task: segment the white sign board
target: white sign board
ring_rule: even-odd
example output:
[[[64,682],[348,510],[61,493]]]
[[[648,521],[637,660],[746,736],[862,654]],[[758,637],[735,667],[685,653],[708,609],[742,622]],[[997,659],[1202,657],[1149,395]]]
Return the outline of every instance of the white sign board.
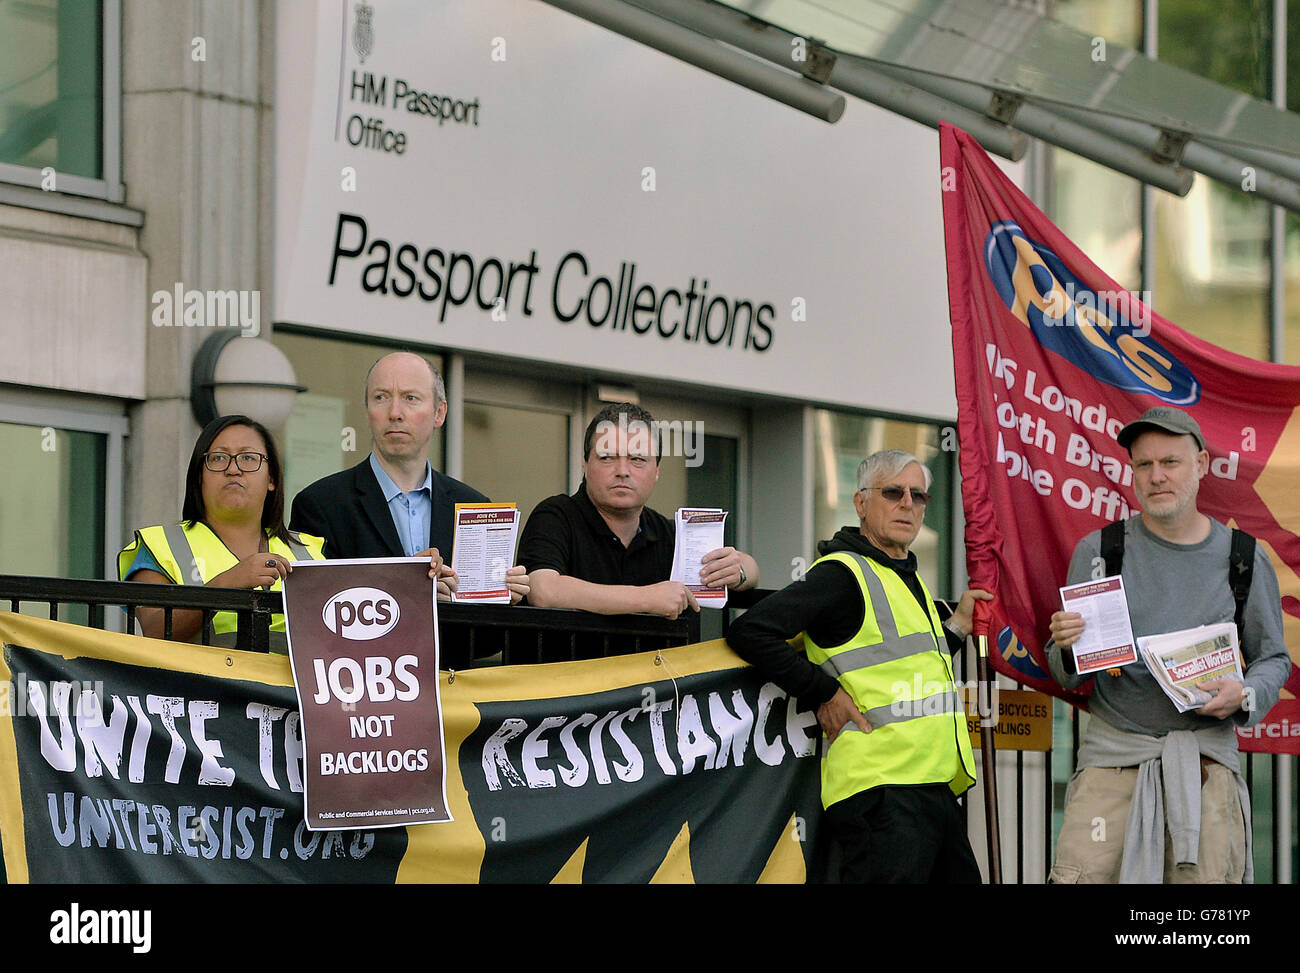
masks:
[[[954,415],[936,133],[853,98],[839,123],[827,124],[534,0],[311,2],[281,0],[277,25],[276,321],[603,370],[852,406],[939,417]]]

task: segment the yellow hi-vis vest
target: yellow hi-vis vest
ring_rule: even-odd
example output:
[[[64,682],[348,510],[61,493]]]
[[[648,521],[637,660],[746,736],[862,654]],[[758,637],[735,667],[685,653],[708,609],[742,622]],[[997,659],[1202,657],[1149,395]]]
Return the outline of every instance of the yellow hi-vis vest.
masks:
[[[957,796],[975,783],[975,768],[963,703],[956,692],[950,656],[942,648],[941,624],[930,595],[922,582],[927,607],[924,611],[901,577],[894,571],[854,552],[835,552],[817,560],[842,562],[857,579],[864,602],[864,619],[858,632],[842,645],[821,647],[804,634],[807,658],[838,679],[873,728],[868,734],[849,722],[825,753],[821,766],[823,806],[827,807],[876,786],[946,783]]]
[[[197,521],[186,529],[179,523],[137,529],[134,539],[118,556],[119,578],[123,579],[141,545],[145,546],[172,582],[178,584],[204,584],[238,564],[238,559],[208,526]],[[269,551],[291,561],[323,560],[323,539],[310,535],[291,532],[288,545],[277,537],[269,537]],[[237,613],[227,611],[216,613],[212,620],[213,630],[217,635],[235,632],[237,628]],[[283,614],[273,614],[271,631],[283,632],[285,627]],[[278,579],[270,590],[282,590],[282,580]]]

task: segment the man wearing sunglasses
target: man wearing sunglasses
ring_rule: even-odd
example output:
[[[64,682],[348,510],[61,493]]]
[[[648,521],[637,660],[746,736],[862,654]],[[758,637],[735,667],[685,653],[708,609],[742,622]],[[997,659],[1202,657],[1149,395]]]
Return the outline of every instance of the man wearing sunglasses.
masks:
[[[860,464],[854,503],[860,525],[845,527],[818,547],[819,557],[804,577],[758,603],[733,625],[727,638],[732,647],[805,708],[814,709],[827,741],[822,760],[822,798],[830,844],[831,881],[877,883],[980,883],[980,876],[955,799],[975,781],[975,768],[963,707],[953,684],[951,655],[971,629],[975,602],[993,597],[981,590],[966,590],[954,611],[938,607],[918,574],[916,556],[909,551],[918,534],[929,498],[930,472],[913,455],[898,449],[874,453]],[[787,641],[802,632],[804,653],[796,652]]]

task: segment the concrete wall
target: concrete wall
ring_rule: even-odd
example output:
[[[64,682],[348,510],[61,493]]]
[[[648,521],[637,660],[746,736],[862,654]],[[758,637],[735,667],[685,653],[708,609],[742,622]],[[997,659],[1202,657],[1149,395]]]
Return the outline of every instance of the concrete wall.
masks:
[[[137,398],[144,396],[144,332],[137,322],[145,287],[146,261],[137,248],[137,229],[90,220],[10,206],[0,206],[0,321],[0,382],[50,389]]]
[[[139,244],[149,258],[146,292],[172,291],[179,282],[188,290],[258,290],[265,284],[270,252],[269,162],[270,158],[269,86],[264,79],[265,53],[273,48],[273,3],[254,0],[126,0],[123,17],[123,143],[127,204],[147,213]],[[156,328],[148,324],[149,300],[140,305],[139,326],[145,335],[145,401],[130,409],[131,435],[127,453],[125,527],[178,517],[183,495],[183,472],[199,428],[190,411],[191,364],[198,347],[213,332],[206,328]]]

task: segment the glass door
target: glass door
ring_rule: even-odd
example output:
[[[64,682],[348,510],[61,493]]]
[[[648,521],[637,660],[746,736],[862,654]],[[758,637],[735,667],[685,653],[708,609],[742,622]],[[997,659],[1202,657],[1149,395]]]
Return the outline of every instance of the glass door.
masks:
[[[541,500],[559,493],[571,493],[578,480],[571,480],[575,416],[580,412],[581,390],[579,385],[495,374],[466,365],[465,369],[462,426],[462,480],[495,501],[517,503],[523,523]],[[579,467],[582,426],[576,428]]]

